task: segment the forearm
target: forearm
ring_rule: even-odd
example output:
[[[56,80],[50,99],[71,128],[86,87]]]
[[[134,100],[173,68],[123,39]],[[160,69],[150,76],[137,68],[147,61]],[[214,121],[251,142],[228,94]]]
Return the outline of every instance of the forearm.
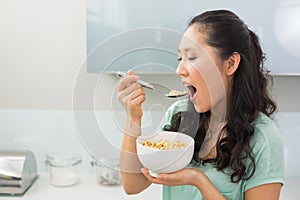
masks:
[[[198,170],[197,170],[198,172],[197,173],[198,175],[194,177],[197,177],[197,179],[195,179],[195,183],[192,185],[194,185],[198,188],[205,200],[226,200],[226,199],[217,189],[206,175]]]
[[[136,120],[134,121],[128,118],[125,125],[124,134],[122,142],[120,158],[120,162],[121,176],[124,189],[127,194],[133,194],[138,193],[145,189],[151,184],[145,177],[141,172],[142,165],[139,160],[136,153],[136,139],[141,133],[141,120]]]

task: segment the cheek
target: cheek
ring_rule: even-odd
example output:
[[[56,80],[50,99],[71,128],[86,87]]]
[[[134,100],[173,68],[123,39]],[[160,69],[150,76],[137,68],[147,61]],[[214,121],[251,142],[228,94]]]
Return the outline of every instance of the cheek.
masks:
[[[197,97],[198,97],[196,102],[195,103],[195,109],[199,112],[205,112],[211,109],[212,105],[212,97],[206,83],[203,79],[202,77],[197,80],[201,80],[197,86]]]
[[[198,75],[194,75],[195,79],[194,83],[198,83],[197,86],[197,90],[198,96],[197,105],[195,105],[195,107],[197,111],[201,110],[201,112],[204,112],[210,110],[223,99],[226,99],[225,84],[224,86],[223,78],[222,74],[220,72],[218,67],[209,56],[204,54],[201,59],[197,60],[198,61],[194,63],[194,66],[193,73]]]
[[[206,102],[212,106],[213,106],[217,103],[222,99],[226,98],[226,86],[224,83],[224,79],[217,67],[213,67],[215,68],[207,68],[201,72],[202,78],[200,88],[200,92]]]
[[[225,108],[226,106],[226,97],[225,86],[222,78],[213,74],[213,75],[206,76],[206,79],[201,76],[197,76],[197,83],[198,83],[196,87],[197,89],[197,100],[194,102],[195,108],[198,112],[205,112],[215,107],[215,105],[219,104],[220,102],[225,104],[221,107]]]
[[[201,76],[198,80],[199,80],[197,86],[196,85],[198,95],[200,99],[202,99],[206,100],[211,98],[210,96],[210,92],[206,82]]]

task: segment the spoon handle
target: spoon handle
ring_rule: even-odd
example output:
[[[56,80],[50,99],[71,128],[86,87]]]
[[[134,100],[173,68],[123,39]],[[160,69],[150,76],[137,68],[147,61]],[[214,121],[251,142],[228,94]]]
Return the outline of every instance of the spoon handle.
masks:
[[[142,80],[138,80],[137,83],[144,87],[149,89],[154,90],[154,86],[149,83],[146,82]],[[127,74],[123,72],[120,71],[116,72],[116,75],[120,78],[127,76],[129,74]]]

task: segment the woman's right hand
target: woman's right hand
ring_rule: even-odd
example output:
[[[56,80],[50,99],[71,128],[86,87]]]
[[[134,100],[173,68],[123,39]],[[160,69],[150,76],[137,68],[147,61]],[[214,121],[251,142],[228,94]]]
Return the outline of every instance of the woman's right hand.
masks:
[[[129,70],[127,74],[129,75],[120,79],[117,91],[117,95],[120,102],[126,111],[131,120],[136,121],[140,121],[142,117],[143,113],[141,106],[141,105],[145,100],[145,95],[144,90],[140,84],[139,84],[135,82],[139,80],[139,77],[135,75],[133,71]]]
[[[136,143],[136,137],[141,136],[141,121],[143,113],[141,106],[145,99],[144,89],[135,81],[139,81],[139,77],[135,75],[133,71],[128,71],[128,75],[120,79],[117,91],[117,95],[120,102],[126,111],[127,113],[126,121],[125,125],[120,154],[120,171],[122,183],[124,189],[127,194],[136,194],[142,191],[152,183],[141,173],[139,173],[142,166],[137,156]]]

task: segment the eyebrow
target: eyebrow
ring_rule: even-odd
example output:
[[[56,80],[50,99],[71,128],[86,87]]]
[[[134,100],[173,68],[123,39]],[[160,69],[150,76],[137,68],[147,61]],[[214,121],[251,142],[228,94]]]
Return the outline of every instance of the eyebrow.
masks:
[[[195,48],[192,48],[191,47],[183,49],[184,52],[187,52],[191,50],[195,50]],[[180,48],[179,50],[178,48],[178,52],[181,52]]]

